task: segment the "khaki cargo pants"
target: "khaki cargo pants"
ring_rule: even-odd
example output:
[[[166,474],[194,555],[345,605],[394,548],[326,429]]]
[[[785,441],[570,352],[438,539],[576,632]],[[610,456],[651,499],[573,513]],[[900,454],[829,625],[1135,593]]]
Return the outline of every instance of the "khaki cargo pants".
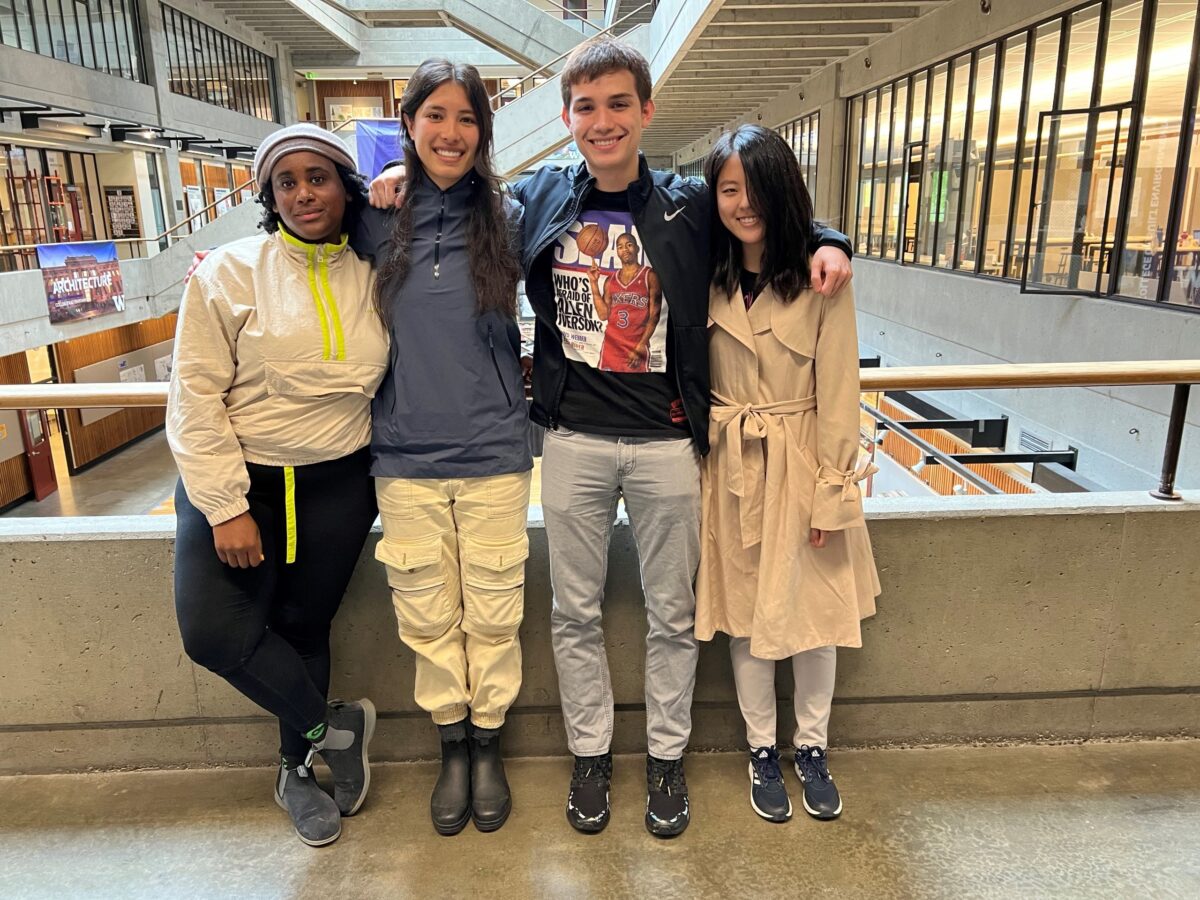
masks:
[[[415,701],[439,724],[451,724],[469,717],[480,728],[499,728],[520,687],[522,662],[518,633],[523,613],[524,570],[529,551],[526,528],[531,472],[463,479],[376,479],[376,491],[384,534],[375,555],[386,567],[402,641],[416,652]]]

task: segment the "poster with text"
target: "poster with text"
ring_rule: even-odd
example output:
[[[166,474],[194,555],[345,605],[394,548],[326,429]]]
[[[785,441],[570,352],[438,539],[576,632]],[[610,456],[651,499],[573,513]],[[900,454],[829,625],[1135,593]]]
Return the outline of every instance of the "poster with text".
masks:
[[[563,336],[564,352],[568,358],[603,371],[626,373],[666,372],[666,344],[668,309],[658,276],[644,250],[629,212],[592,210],[587,212],[560,237],[553,251],[552,272],[558,311],[557,323]]]
[[[102,315],[124,311],[125,301],[122,277],[114,242],[37,245],[36,251],[44,282],[51,323],[78,321]]]

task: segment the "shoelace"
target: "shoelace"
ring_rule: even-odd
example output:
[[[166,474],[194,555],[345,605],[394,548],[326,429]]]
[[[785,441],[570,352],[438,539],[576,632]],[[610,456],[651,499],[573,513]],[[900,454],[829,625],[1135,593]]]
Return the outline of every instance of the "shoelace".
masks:
[[[599,758],[576,758],[572,781],[577,784],[594,783],[601,783],[605,780],[611,778],[611,764]]]
[[[677,792],[687,791],[681,760],[662,761],[651,759],[650,763],[649,782],[655,785],[669,796]]]
[[[819,779],[823,782],[828,782],[832,780],[831,776],[828,771],[825,754],[816,748],[809,748],[805,746],[798,750],[796,756],[797,761],[805,775],[806,779],[811,780]]]
[[[779,762],[779,754],[777,748],[764,748],[751,752],[751,758],[756,770],[764,782],[782,782],[782,774]]]

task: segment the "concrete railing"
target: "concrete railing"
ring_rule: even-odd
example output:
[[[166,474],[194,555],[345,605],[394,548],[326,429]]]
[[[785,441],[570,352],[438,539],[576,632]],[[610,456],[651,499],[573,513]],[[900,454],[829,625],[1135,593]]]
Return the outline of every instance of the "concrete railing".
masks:
[[[883,588],[877,615],[863,623],[863,649],[841,651],[831,733],[838,746],[1021,740],[1053,741],[1132,736],[1200,735],[1200,678],[1196,663],[1200,572],[1190,537],[1200,532],[1200,494],[1169,505],[1138,493],[868,501],[868,520]],[[274,722],[217,677],[191,664],[182,648],[172,606],[173,517],[35,520],[0,519],[0,610],[4,650],[0,657],[0,773],[66,771],[90,768],[267,764],[277,753]],[[413,656],[398,640],[384,571],[373,558],[377,532],[368,542],[334,628],[333,696],[370,696],[382,712],[373,753],[381,761],[432,757],[437,748],[435,729],[413,702]],[[548,626],[551,595],[544,528],[531,520],[523,642],[524,683],[506,729],[507,748],[514,755],[566,754]],[[622,523],[613,535],[604,620],[617,705],[616,752],[644,750],[643,663],[645,616],[631,531]],[[723,637],[701,647],[691,749],[735,749],[745,741]],[[781,666],[780,697],[790,696],[788,666]],[[790,703],[781,701],[781,734],[787,734]]]

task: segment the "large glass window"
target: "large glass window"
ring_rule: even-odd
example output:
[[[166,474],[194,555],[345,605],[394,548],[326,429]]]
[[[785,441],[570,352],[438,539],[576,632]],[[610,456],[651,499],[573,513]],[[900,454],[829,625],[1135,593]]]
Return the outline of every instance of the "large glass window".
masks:
[[[982,215],[984,200],[986,158],[989,148],[993,146],[991,138],[991,126],[996,64],[996,46],[991,46],[978,51],[972,88],[973,95],[964,139],[960,180],[961,188],[961,213],[956,268],[972,271],[976,269],[983,223]]]
[[[1200,48],[1194,46],[1197,0],[1113,0],[1087,3],[1035,25],[848,99],[845,222],[859,254],[1021,280],[1025,290],[1106,294],[1200,307],[1200,161],[1193,106],[1200,91]]]
[[[0,272],[37,267],[33,250],[5,250],[19,245],[103,239],[107,236],[99,209],[99,184],[94,155],[20,146],[0,144]]]
[[[201,22],[163,3],[162,7],[168,57],[169,84],[172,92],[238,112],[271,121],[278,121],[274,87],[274,63],[271,58]]]
[[[1189,64],[1195,51],[1192,41],[1197,3],[1158,0],[1149,66],[1151,74],[1145,96],[1145,112],[1136,149],[1136,161],[1123,251],[1120,255],[1119,293],[1148,300],[1158,299],[1165,261],[1173,262],[1176,268],[1170,283],[1161,286],[1171,302],[1190,302],[1186,284],[1195,274],[1195,236],[1183,230],[1183,219],[1178,233],[1167,234],[1172,200],[1179,200],[1187,210],[1195,168],[1182,174],[1181,196],[1172,198],[1172,188],[1176,182],[1181,124]],[[1200,163],[1192,154],[1190,164],[1193,168]],[[1190,303],[1196,300],[1193,290]]]
[[[138,45],[140,31],[136,0],[0,0],[0,40],[3,44],[136,81],[145,81]]]
[[[819,113],[813,113],[782,125],[775,129],[789,144],[799,164],[804,181],[810,195],[815,195],[817,172],[817,140]]]

